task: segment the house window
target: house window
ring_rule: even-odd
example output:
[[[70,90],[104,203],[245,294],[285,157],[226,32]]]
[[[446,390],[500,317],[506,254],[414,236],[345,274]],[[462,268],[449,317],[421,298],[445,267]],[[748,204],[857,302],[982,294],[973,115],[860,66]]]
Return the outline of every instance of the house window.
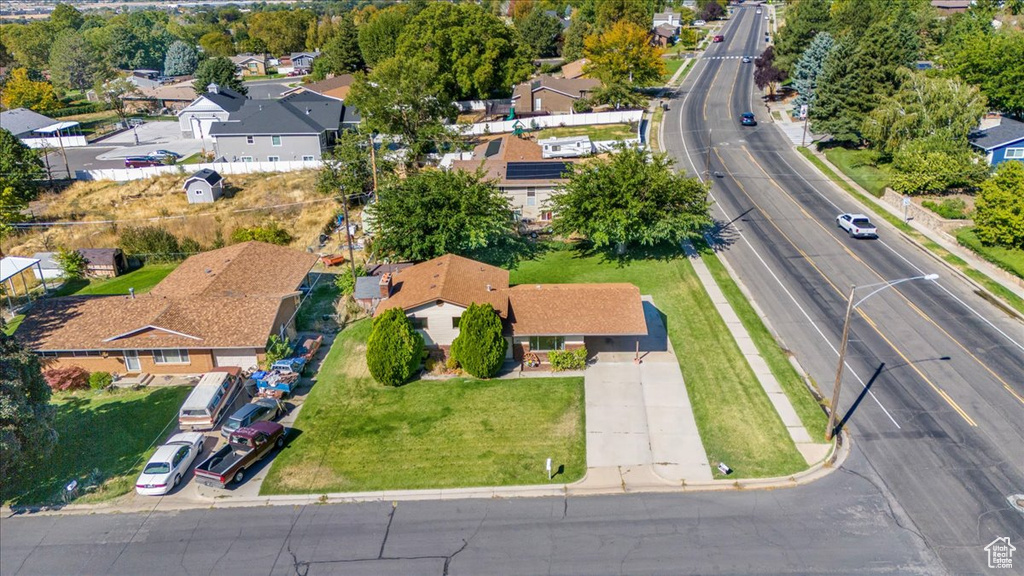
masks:
[[[551,151],[556,152],[561,151],[561,146],[559,145],[551,145],[550,148]]]
[[[548,221],[552,220],[553,215],[552,211],[542,211],[540,215],[540,219],[543,221]]]
[[[278,147],[282,145],[281,136],[277,135],[271,136],[272,140],[272,146]]]
[[[253,157],[249,156],[242,156],[241,159],[242,162],[251,162],[253,161]]]
[[[527,190],[527,206],[536,206],[536,189],[530,186]]]
[[[194,192],[196,196],[202,196],[204,192],[202,189],[198,188],[196,188]]]
[[[426,330],[428,327],[428,319],[426,318],[410,317],[410,320],[414,329]]]
[[[461,317],[453,317],[452,320],[452,327],[453,329],[457,329],[460,327],[460,323]]]
[[[1004,158],[1009,159],[1024,159],[1024,148],[1007,148],[1005,154]]]
[[[189,354],[187,350],[181,349],[174,349],[170,350],[154,350],[153,354],[154,364],[186,364],[190,363]]]
[[[315,160],[314,156],[310,155],[306,155],[302,156],[302,161],[306,162],[310,162]]]
[[[271,162],[276,162],[280,161],[280,157],[278,156],[268,156],[268,161]]]
[[[246,136],[246,143],[250,145],[254,144],[254,136]]]
[[[558,350],[564,350],[565,340],[563,336],[538,336],[534,337],[530,337],[529,341],[530,351],[535,352],[542,352]]]
[[[534,101],[534,110],[541,110],[542,108],[542,99],[537,97]]]

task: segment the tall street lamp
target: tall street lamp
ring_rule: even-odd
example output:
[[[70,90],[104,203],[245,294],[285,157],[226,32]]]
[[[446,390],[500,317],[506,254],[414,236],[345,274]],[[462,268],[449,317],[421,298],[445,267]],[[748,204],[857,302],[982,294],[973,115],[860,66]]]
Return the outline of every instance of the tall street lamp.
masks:
[[[854,295],[859,286],[851,285],[845,317],[839,354],[839,362],[837,368],[830,413],[825,439],[831,441],[834,435],[836,422],[837,408],[840,396],[841,383],[849,334],[849,328],[853,310],[869,298],[888,288],[905,282],[919,280],[934,280],[938,278],[937,273],[906,278],[862,286],[859,288],[868,288],[875,287],[875,289],[866,296],[855,302]]]

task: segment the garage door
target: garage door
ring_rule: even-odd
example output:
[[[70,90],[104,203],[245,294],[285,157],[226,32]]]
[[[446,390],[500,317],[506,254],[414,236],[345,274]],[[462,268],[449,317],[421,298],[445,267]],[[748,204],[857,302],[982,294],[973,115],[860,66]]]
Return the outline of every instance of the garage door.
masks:
[[[256,367],[258,363],[255,349],[223,349],[213,351],[213,356],[214,366],[218,367],[227,366],[234,366],[242,368],[243,370]]]

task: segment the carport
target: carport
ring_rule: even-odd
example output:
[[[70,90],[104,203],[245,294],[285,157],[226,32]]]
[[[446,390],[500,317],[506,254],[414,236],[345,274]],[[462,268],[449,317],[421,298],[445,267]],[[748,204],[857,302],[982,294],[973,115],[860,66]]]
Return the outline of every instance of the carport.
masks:
[[[38,269],[39,275],[45,292],[48,288],[43,277],[43,273],[39,259],[9,256],[0,260],[0,284],[6,283],[8,288],[6,291],[8,306],[12,315],[15,313],[12,297],[18,295],[14,281],[14,277],[20,276],[24,291],[25,297],[30,297],[30,290],[23,274],[34,266]]]

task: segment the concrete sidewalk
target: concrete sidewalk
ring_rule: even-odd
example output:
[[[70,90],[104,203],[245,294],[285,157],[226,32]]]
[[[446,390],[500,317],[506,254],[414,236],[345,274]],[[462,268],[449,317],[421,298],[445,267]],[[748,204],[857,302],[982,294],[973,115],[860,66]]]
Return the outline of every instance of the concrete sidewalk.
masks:
[[[792,440],[809,465],[824,459],[829,448],[827,444],[815,442],[806,430],[791,403],[775,377],[767,363],[758,350],[750,335],[727,300],[710,272],[692,245],[686,242],[684,249],[697,275],[720,315],[732,334],[734,339],[789,433]]]

